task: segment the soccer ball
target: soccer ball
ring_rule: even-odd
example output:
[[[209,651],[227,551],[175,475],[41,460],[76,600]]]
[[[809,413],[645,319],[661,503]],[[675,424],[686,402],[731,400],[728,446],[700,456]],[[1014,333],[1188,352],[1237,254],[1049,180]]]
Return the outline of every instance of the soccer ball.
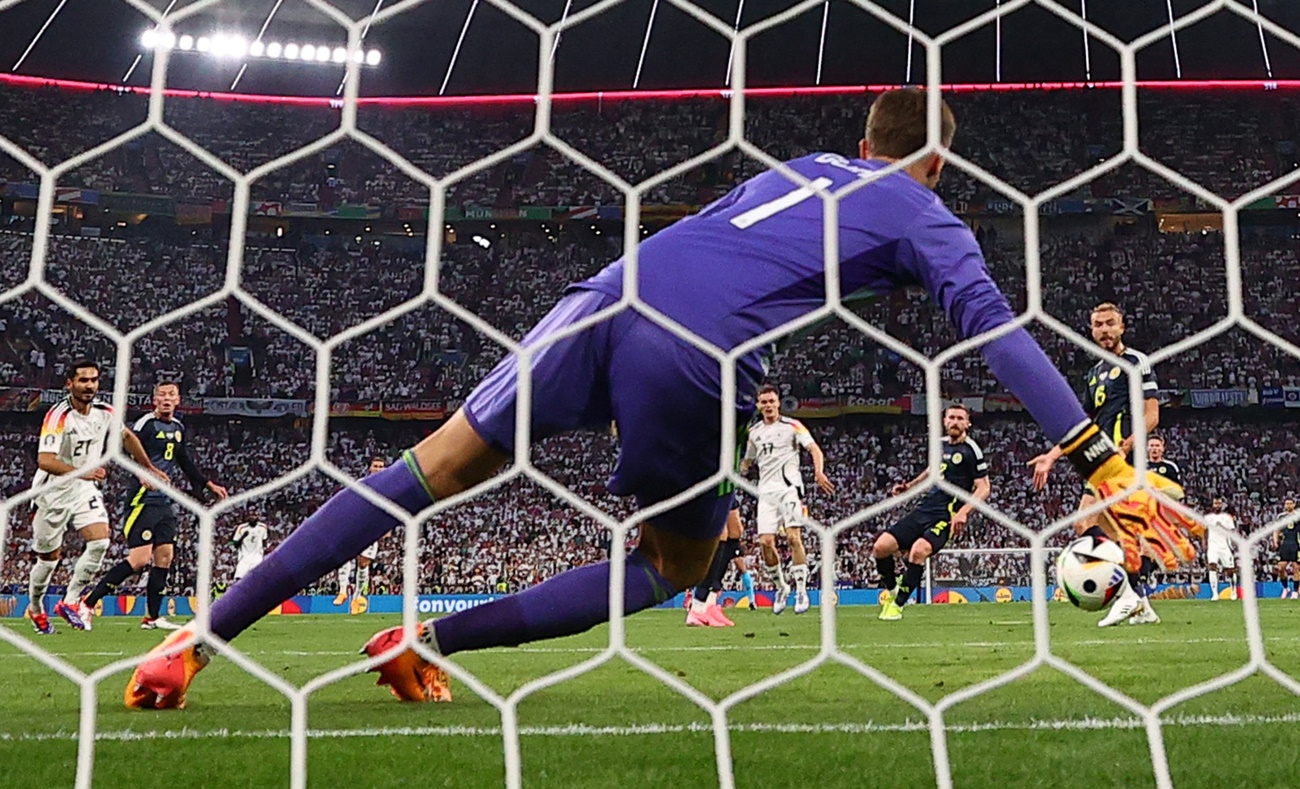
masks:
[[[1113,541],[1094,538],[1089,536],[1078,539],[1065,548],[1057,559],[1056,566],[1058,583],[1069,601],[1077,607],[1087,611],[1098,611],[1107,607],[1119,592],[1126,578],[1123,549]]]

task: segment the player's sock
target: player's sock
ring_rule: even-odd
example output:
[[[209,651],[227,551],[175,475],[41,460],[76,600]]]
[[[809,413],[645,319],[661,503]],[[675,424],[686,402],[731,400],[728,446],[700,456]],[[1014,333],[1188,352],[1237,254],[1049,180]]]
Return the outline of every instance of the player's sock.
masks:
[[[71,605],[75,605],[80,601],[82,593],[100,571],[104,558],[109,546],[109,538],[87,541],[82,554],[78,558],[74,565],[73,573],[66,590],[64,601]]]
[[[792,565],[791,572],[791,578],[794,582],[797,594],[806,594],[807,589],[808,571],[808,567],[806,563]]]
[[[344,563],[338,570],[336,576],[338,587],[338,593],[345,596],[348,592],[351,584],[355,562],[350,560]]]
[[[358,594],[365,596],[369,594],[370,572],[370,565],[358,565],[357,569],[357,582],[356,589]]]
[[[1083,532],[1081,536],[1092,537],[1099,539],[1108,540],[1110,539],[1099,525],[1093,525]]]
[[[883,590],[888,590],[892,591],[897,585],[897,577],[895,557],[891,555],[886,557],[876,557],[877,568],[880,578],[879,587]]]
[[[919,586],[923,576],[924,566],[919,564],[915,564],[909,561],[905,561],[905,569],[898,596],[895,602],[900,607],[906,604],[914,590]]]
[[[45,613],[44,604],[44,596],[50,584],[50,580],[58,564],[57,560],[46,560],[37,558],[30,572],[29,585],[30,610],[37,614]]]
[[[151,566],[148,571],[147,590],[147,615],[149,619],[155,619],[160,616],[162,599],[170,569],[156,566]]]
[[[1219,590],[1218,575],[1217,571],[1211,569],[1208,574],[1209,576],[1209,584],[1211,588],[1211,599],[1217,599]]]
[[[609,619],[610,562],[602,562],[569,570],[527,590],[437,620],[432,623],[433,639],[442,655],[499,646],[514,646],[529,642],[581,633]],[[630,614],[649,608],[674,596],[677,591],[654,567],[646,556],[638,550],[628,555],[625,568],[624,613]]]
[[[747,570],[741,574],[741,582],[743,594],[749,599],[751,607],[756,603],[755,590],[753,576],[751,572]]]
[[[128,561],[122,560],[107,571],[85,599],[86,605],[92,608],[104,597],[115,592],[126,580],[137,572]]]
[[[721,588],[721,579],[725,573],[726,565],[730,560],[726,546],[724,542],[719,542],[716,547],[710,567],[705,577],[694,589],[693,598],[694,602],[703,602],[711,593]]]
[[[779,562],[775,565],[770,565],[764,564],[765,577],[775,586],[779,589],[787,586],[781,564]]]
[[[357,555],[368,546],[377,541],[399,524],[398,520],[351,490],[342,490],[300,525],[274,552],[211,606],[211,630],[220,638],[230,640],[294,594]],[[408,513],[414,514],[428,506],[433,500],[409,451],[403,455],[404,461],[364,478],[361,483],[387,498]]]

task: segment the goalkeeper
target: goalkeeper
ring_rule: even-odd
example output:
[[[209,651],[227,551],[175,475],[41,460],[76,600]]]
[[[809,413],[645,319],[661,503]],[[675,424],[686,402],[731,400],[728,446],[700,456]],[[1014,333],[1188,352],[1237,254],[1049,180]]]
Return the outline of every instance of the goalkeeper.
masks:
[[[858,160],[828,153],[807,155],[784,165],[827,193],[858,185],[829,215],[817,194],[773,170],[755,177],[696,214],[647,239],[640,245],[636,292],[639,300],[713,346],[728,352],[824,306],[831,274],[825,261],[824,227],[837,234],[839,294],[879,294],[918,284],[926,289],[965,338],[1008,325],[1015,315],[989,274],[973,234],[932,192],[945,165],[941,154],[923,154],[884,177],[880,171],[922,150],[926,143],[926,97],[917,90],[883,92],[870,107]],[[748,421],[765,371],[767,344],[737,357],[734,401],[722,403],[722,371],[718,360],[622,302],[627,271],[621,258],[589,280],[570,286],[554,308],[522,341],[531,352],[531,440],[616,421],[622,447],[608,490],[635,497],[640,508],[658,505],[693,487],[701,487],[640,523],[640,544],[624,558],[623,609],[628,615],[651,607],[702,580],[733,502],[729,486],[697,485],[720,470],[723,408],[733,409],[737,425]],[[421,655],[443,655],[572,635],[608,620],[610,608],[610,562],[572,569],[522,592],[419,626],[418,639],[428,650],[401,649],[401,629],[380,632],[365,648],[371,655],[391,654],[379,673],[400,699],[448,699],[445,674]],[[493,477],[514,454],[519,360],[513,353],[488,375],[457,412],[393,466],[360,482],[411,515]],[[210,628],[217,637],[230,641],[290,596],[346,562],[400,523],[353,490],[343,490],[297,528],[270,557],[211,605]],[[1025,330],[1017,328],[982,346],[987,364],[1103,498],[1136,483],[1134,470],[1087,417],[1068,383]],[[136,669],[125,691],[128,707],[172,707],[182,705],[190,682],[209,658],[191,627],[169,637]],[[1150,540],[1174,540],[1175,529],[1150,495],[1140,490],[1113,507],[1107,517]],[[952,112],[943,106],[941,143],[950,146],[956,127]],[[558,336],[583,321],[585,329]]]

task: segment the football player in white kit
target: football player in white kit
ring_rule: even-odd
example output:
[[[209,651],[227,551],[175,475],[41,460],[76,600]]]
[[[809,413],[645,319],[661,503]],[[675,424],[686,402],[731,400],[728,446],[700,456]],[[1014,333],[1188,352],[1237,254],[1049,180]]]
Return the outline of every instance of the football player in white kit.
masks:
[[[1215,497],[1212,502],[1211,512],[1203,516],[1206,525],[1205,548],[1206,561],[1209,569],[1209,582],[1211,589],[1211,599],[1219,600],[1219,572],[1222,571],[1229,580],[1229,599],[1237,600],[1236,560],[1231,543],[1227,534],[1237,532],[1238,528],[1235,518],[1226,511],[1226,502],[1222,497]]]
[[[268,534],[268,526],[258,518],[257,513],[250,513],[248,520],[237,525],[232,542],[238,549],[238,557],[233,581],[237,582],[263,561],[265,553],[265,545]]]
[[[354,592],[359,597],[369,596],[369,586],[370,566],[377,556],[379,543],[375,542],[364,549],[355,562],[349,561],[342,565],[337,572],[338,592],[333,602],[335,606],[343,605]],[[384,470],[388,464],[383,457],[372,457],[369,463],[367,476]],[[357,582],[352,586],[352,575],[355,564]]]
[[[108,404],[96,402],[101,373],[97,363],[88,359],[76,359],[68,365],[65,378],[68,396],[50,408],[43,421],[38,442],[38,468],[31,487],[43,490],[34,500],[32,551],[37,555],[29,576],[29,615],[36,632],[45,636],[55,632],[44,608],[44,597],[61,556],[61,548],[68,528],[76,530],[86,544],[76,562],[64,597],[53,610],[77,630],[89,629],[90,618],[80,601],[82,592],[99,571],[110,542],[109,520],[99,485],[107,476],[107,467],[81,471],[102,461],[110,430],[121,429],[125,449],[138,464],[155,475],[158,484],[165,484],[167,477],[153,465],[135,433],[121,425]],[[151,488],[156,482],[141,480]]]
[[[806,612],[810,605],[807,589],[808,567],[801,531],[804,516],[802,475],[800,469],[800,449],[807,449],[812,458],[816,482],[825,493],[832,494],[835,488],[824,472],[825,455],[803,424],[795,419],[781,416],[780,398],[775,386],[765,385],[758,390],[757,406],[761,419],[750,428],[740,473],[745,474],[755,461],[759,468],[757,527],[767,577],[777,586],[773,602],[773,614],[780,614],[786,606],[791,589],[784,576],[776,546],[776,535],[782,532],[790,545],[792,565],[790,575],[795,584],[795,614]]]

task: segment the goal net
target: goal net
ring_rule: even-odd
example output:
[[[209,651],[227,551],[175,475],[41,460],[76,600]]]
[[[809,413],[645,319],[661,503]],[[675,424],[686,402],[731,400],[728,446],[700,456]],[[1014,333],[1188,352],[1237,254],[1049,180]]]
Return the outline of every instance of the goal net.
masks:
[[[233,495],[210,506],[169,490],[183,516],[171,593],[206,633],[209,604],[230,582],[236,558],[226,546],[235,524],[274,513],[279,539],[342,485],[404,520],[367,567],[370,610],[390,594],[410,640],[421,618],[529,586],[574,566],[611,558],[611,623],[596,640],[536,653],[521,677],[483,663],[446,661],[461,697],[479,697],[491,710],[451,726],[388,715],[358,727],[309,724],[309,703],[375,666],[376,660],[335,660],[323,671],[278,670],[278,657],[311,658],[311,651],[218,644],[219,659],[285,699],[288,724],[259,734],[232,721],[200,731],[162,728],[140,738],[287,738],[290,786],[330,782],[327,752],[345,738],[488,737],[506,786],[566,771],[531,745],[547,738],[692,735],[691,748],[710,748],[718,785],[765,785],[748,753],[790,735],[920,737],[930,765],[913,773],[939,786],[986,785],[973,768],[988,732],[1091,731],[1096,747],[1128,730],[1122,756],[1163,789],[1177,783],[1169,731],[1241,723],[1245,718],[1199,719],[1182,705],[1263,676],[1285,693],[1258,721],[1290,721],[1299,687],[1268,648],[1258,590],[1281,591],[1273,544],[1294,477],[1293,425],[1197,416],[1202,405],[1292,406],[1297,358],[1289,293],[1300,270],[1290,225],[1243,220],[1261,202],[1294,210],[1294,146],[1256,144],[1277,131],[1258,109],[1138,91],[1138,55],[1213,17],[1300,49],[1300,39],[1245,2],[1206,3],[1132,40],[1120,40],[1067,2],[1010,0],[936,32],[919,30],[899,3],[850,4],[908,41],[908,79],[929,91],[929,149],[947,158],[941,196],[976,229],[991,270],[1051,357],[1076,376],[1102,358],[1129,378],[1132,413],[1145,410],[1139,369],[1099,351],[1081,327],[1090,306],[1121,293],[1155,367],[1185,407],[1160,424],[1171,453],[1187,466],[1203,510],[1211,493],[1226,497],[1246,529],[1227,539],[1237,553],[1243,634],[1196,636],[1175,623],[1151,637],[1155,694],[1120,666],[1134,654],[1077,629],[1082,614],[1054,601],[1052,560],[1073,533],[1080,481],[1059,469],[1045,494],[1029,490],[1025,466],[1046,443],[978,358],[997,333],[959,342],[924,299],[909,293],[868,301],[840,291],[836,222],[825,222],[827,306],[734,350],[706,349],[724,368],[722,403],[735,401],[737,359],[774,341],[783,406],[810,424],[841,490],[835,498],[812,496],[806,538],[817,604],[797,645],[780,628],[718,644],[657,644],[622,614],[624,559],[641,523],[711,487],[736,485],[749,529],[755,486],[733,470],[735,414],[723,408],[727,442],[715,476],[641,513],[603,489],[618,443],[608,432],[521,443],[503,474],[411,518],[357,483],[370,456],[393,457],[451,411],[506,352],[530,358],[521,335],[554,305],[564,287],[623,255],[634,282],[640,241],[764,169],[783,172],[797,198],[822,201],[828,217],[841,198],[781,164],[813,149],[855,152],[861,114],[876,90],[779,94],[749,89],[755,40],[811,13],[826,28],[830,4],[810,0],[754,21],[675,0],[662,3],[728,43],[727,87],[686,96],[557,96],[555,51],[572,31],[621,6],[605,1],[543,19],[504,0],[481,2],[537,38],[537,91],[523,101],[379,103],[364,96],[365,36],[372,27],[396,26],[421,2],[405,1],[353,18],[323,0],[302,3],[346,32],[347,74],[337,101],[245,103],[167,94],[180,49],[156,48],[148,90],[92,93],[7,85],[0,149],[11,163],[2,221],[5,402],[48,403],[63,357],[85,354],[105,361],[105,388],[119,414],[146,408],[152,384],[180,376],[197,425],[186,430],[199,458],[219,456]],[[896,497],[889,488],[924,469],[941,475],[944,403],[967,403],[994,459],[994,497],[974,507],[967,530],[930,564],[912,632],[875,628],[872,544],[933,482]],[[1117,52],[1122,79],[1064,95],[946,90],[945,52],[1030,6],[1078,29],[1087,46]],[[47,739],[76,738],[76,786],[101,778],[103,743],[139,734],[101,726],[116,687],[142,658],[69,648],[2,626],[0,641],[78,687],[77,718]],[[635,698],[616,698],[632,724],[529,724],[531,705],[568,684],[601,691],[593,676],[692,704],[669,723],[645,723]],[[3,600],[25,599],[31,493],[16,483],[36,422],[11,419],[4,430],[11,493],[0,504]],[[205,0],[162,12],[141,0],[126,1],[170,41],[215,5]],[[1245,644],[1211,669],[1184,671],[1182,644]],[[912,655],[979,662],[951,685],[903,660]],[[1197,143],[1241,146],[1238,154],[1204,157],[1183,135],[1201,111],[1218,126]],[[939,146],[940,97],[953,100],[961,130],[953,151]],[[693,346],[708,345],[631,294],[623,302]],[[870,755],[836,740],[825,759],[865,776]],[[1066,709],[1015,706],[1049,674]],[[310,599],[346,598],[354,576],[321,579]],[[695,672],[705,662],[757,667],[716,683]],[[1202,566],[1158,581],[1201,597]],[[998,760],[1014,776],[1028,751],[997,745]],[[1138,467],[1149,468],[1146,425],[1132,422]],[[1153,155],[1138,110],[1164,122],[1151,145],[1177,158]],[[521,384],[520,436],[529,436],[530,388]],[[781,717],[793,693],[820,701]],[[114,437],[111,463],[138,473]],[[114,610],[139,611],[133,595],[114,596]],[[949,605],[987,602],[973,620]],[[1264,463],[1273,485],[1239,473]],[[47,134],[82,125],[82,141]]]

